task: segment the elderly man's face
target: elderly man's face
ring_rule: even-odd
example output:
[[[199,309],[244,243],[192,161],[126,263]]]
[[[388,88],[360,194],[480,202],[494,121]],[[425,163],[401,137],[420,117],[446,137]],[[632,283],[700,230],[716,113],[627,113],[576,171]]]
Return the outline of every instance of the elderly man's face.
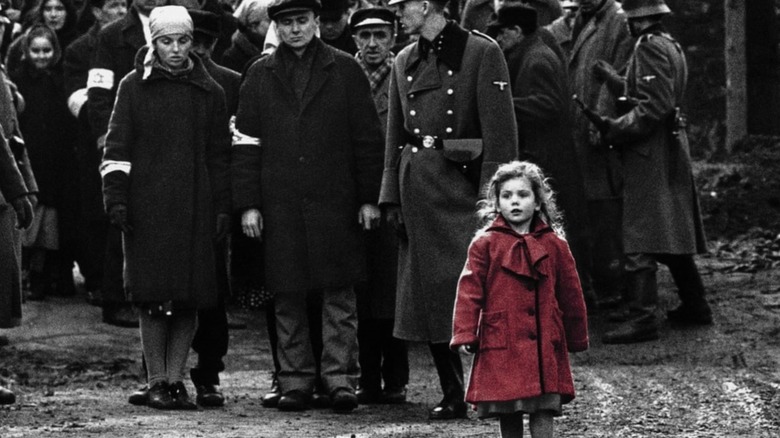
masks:
[[[319,21],[312,11],[292,13],[283,15],[276,20],[277,26],[277,32],[280,40],[294,50],[301,50],[305,48],[313,38],[319,25]]]
[[[364,26],[356,30],[354,36],[355,41],[363,59],[368,66],[375,68],[381,65],[387,57],[391,50],[394,44],[393,27],[385,25]]]

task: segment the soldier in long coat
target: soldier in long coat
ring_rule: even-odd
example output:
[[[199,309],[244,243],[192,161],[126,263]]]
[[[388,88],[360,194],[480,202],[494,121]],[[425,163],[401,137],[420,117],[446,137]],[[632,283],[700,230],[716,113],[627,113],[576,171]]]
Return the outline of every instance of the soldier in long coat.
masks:
[[[593,258],[592,269],[593,287],[601,300],[617,296],[622,286],[622,249],[620,239],[621,178],[622,173],[617,152],[596,144],[593,140],[594,128],[582,112],[575,110],[573,114],[575,147],[581,164],[593,235],[600,237],[592,239]],[[633,40],[627,29],[625,16],[616,0],[582,0],[572,30],[572,45],[568,63],[568,68],[571,92],[575,94],[589,107],[606,115],[616,115],[612,99],[603,99],[605,91],[600,80],[592,74],[594,65],[601,60],[618,70],[625,65],[631,51]],[[582,285],[587,297],[590,286],[586,280]]]
[[[420,40],[402,50],[396,58],[390,83],[388,127],[380,204],[386,208],[391,219],[405,229],[406,237],[401,240],[399,251],[399,273],[395,333],[398,338],[429,343],[441,382],[444,398],[431,412],[432,419],[448,419],[466,416],[461,358],[448,349],[457,281],[466,258],[468,245],[476,229],[475,211],[480,189],[499,165],[517,156],[517,130],[512,105],[507,67],[500,49],[494,41],[481,34],[467,32],[455,23],[444,19],[444,1],[394,0],[401,21],[407,33],[420,33]]]
[[[692,254],[707,252],[693,176],[688,143],[679,113],[687,81],[687,65],[681,46],[662,28],[660,17],[671,12],[662,0],[636,0],[624,2],[632,33],[639,37],[628,65],[624,92],[637,105],[626,114],[616,119],[609,119],[605,140],[621,149],[624,171],[622,236],[627,257],[626,272],[628,283],[628,320],[605,334],[604,343],[626,343],[656,339],[658,335],[655,313],[657,306],[657,288],[656,279],[657,261],[667,265],[679,290],[682,305],[668,313],[670,320],[681,323],[708,324],[712,321],[710,308],[704,297],[705,291]]]

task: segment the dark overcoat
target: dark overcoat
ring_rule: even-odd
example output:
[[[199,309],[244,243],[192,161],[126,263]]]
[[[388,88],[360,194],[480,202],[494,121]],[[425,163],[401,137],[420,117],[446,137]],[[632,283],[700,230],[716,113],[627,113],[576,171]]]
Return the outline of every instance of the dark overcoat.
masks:
[[[229,170],[230,138],[224,94],[221,88],[208,74],[197,56],[190,56],[195,66],[190,73],[176,77],[154,68],[148,78],[142,80],[143,68],[141,61],[145,48],[140,51],[138,68],[121,81],[114,110],[110,121],[101,173],[104,181],[104,199],[107,212],[115,204],[127,204],[132,233],[124,235],[125,267],[125,287],[130,301],[137,303],[172,301],[199,308],[213,307],[217,304],[214,244],[216,215],[230,212]]]
[[[116,96],[118,83],[123,77],[134,69],[135,63],[135,57],[139,49],[146,44],[143,27],[137,12],[131,8],[123,18],[108,25],[99,32],[96,50],[90,70],[90,74],[88,86],[88,99],[89,118],[93,134],[97,136],[103,135],[107,130],[109,121]]]
[[[512,230],[500,215],[487,229],[476,236],[469,247],[468,258],[460,278],[455,306],[451,345],[453,350],[462,345],[478,345],[471,372],[465,401],[472,403],[521,399],[549,393],[560,393],[564,403],[573,399],[575,394],[568,353],[587,350],[589,343],[586,308],[574,261],[567,244],[539,219],[535,220],[530,233],[521,235]]]
[[[234,147],[232,169],[234,206],[238,211],[256,207],[262,212],[266,287],[277,293],[352,285],[365,277],[365,249],[357,214],[362,204],[375,204],[378,196],[382,162],[382,144],[379,122],[371,97],[367,78],[355,59],[326,45],[315,36],[307,50],[315,50],[309,83],[299,102],[285,68],[282,50],[289,50],[284,44],[270,56],[259,59],[248,68],[240,92],[236,128],[240,133],[260,139],[260,146],[240,145]]]
[[[513,102],[518,126],[521,157],[526,158],[542,167],[547,177],[551,178],[553,188],[557,193],[558,206],[564,214],[568,238],[584,239],[589,233],[587,208],[582,173],[571,134],[570,107],[570,95],[568,86],[566,68],[560,58],[541,37],[538,31],[524,37],[520,43],[505,53],[512,81]]]
[[[513,111],[507,66],[498,44],[484,35],[466,32],[451,21],[442,32],[442,49],[422,57],[417,43],[407,46],[396,58],[390,85],[388,127],[386,141],[385,162],[380,205],[400,205],[409,239],[402,239],[399,249],[399,273],[395,336],[402,339],[443,343],[451,338],[451,310],[454,302],[458,276],[465,260],[468,244],[476,228],[475,211],[479,190],[492,176],[499,164],[517,157],[517,129]],[[446,159],[441,150],[411,146],[410,135],[433,136],[444,139],[482,139],[483,151],[480,159],[467,165]]]
[[[588,107],[602,114],[615,115],[614,98],[605,99],[601,96],[606,92],[601,83],[592,73],[593,64],[599,60],[604,60],[618,70],[624,67],[630,55],[633,41],[627,27],[625,14],[615,0],[606,0],[590,19],[584,23],[580,12],[576,18],[574,27],[581,29],[571,49],[568,68],[571,92],[577,94]],[[594,129],[590,122],[578,108],[572,105],[573,111],[575,145],[582,163],[586,194],[589,200],[600,200],[620,197],[620,180],[622,173],[616,151],[592,144],[590,131]]]
[[[626,253],[648,253],[691,254],[707,252],[697,195],[692,174],[689,146],[684,128],[675,133],[674,121],[675,111],[682,103],[687,80],[687,66],[683,50],[672,37],[656,29],[641,36],[629,61],[626,78],[626,95],[637,100],[637,104],[631,111],[611,123],[607,139],[622,150],[624,173],[623,206],[623,240]]]

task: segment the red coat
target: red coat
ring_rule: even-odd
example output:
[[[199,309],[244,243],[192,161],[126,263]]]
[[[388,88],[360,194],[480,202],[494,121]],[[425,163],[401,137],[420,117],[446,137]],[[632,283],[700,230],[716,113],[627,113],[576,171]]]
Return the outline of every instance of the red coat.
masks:
[[[574,388],[567,351],[585,351],[588,347],[587,314],[574,260],[566,242],[558,236],[543,222],[535,221],[529,234],[517,235],[500,216],[487,230],[478,234],[469,246],[468,259],[459,281],[454,314],[452,349],[467,344],[478,344],[479,348],[474,358],[466,399],[470,403],[512,400],[537,396],[546,393],[561,393],[564,404],[574,399]]]

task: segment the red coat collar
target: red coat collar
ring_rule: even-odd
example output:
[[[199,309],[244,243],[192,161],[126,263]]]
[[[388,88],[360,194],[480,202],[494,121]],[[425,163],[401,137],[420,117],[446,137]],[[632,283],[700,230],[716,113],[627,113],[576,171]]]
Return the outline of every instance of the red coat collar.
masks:
[[[553,231],[546,223],[539,218],[535,218],[531,225],[531,231],[527,234],[519,234],[508,225],[503,217],[499,215],[487,229],[486,231],[506,234],[516,238],[510,249],[500,256],[499,264],[506,269],[519,275],[536,280],[545,275],[538,270],[538,266],[541,261],[549,256],[546,246],[541,241],[544,235]]]

